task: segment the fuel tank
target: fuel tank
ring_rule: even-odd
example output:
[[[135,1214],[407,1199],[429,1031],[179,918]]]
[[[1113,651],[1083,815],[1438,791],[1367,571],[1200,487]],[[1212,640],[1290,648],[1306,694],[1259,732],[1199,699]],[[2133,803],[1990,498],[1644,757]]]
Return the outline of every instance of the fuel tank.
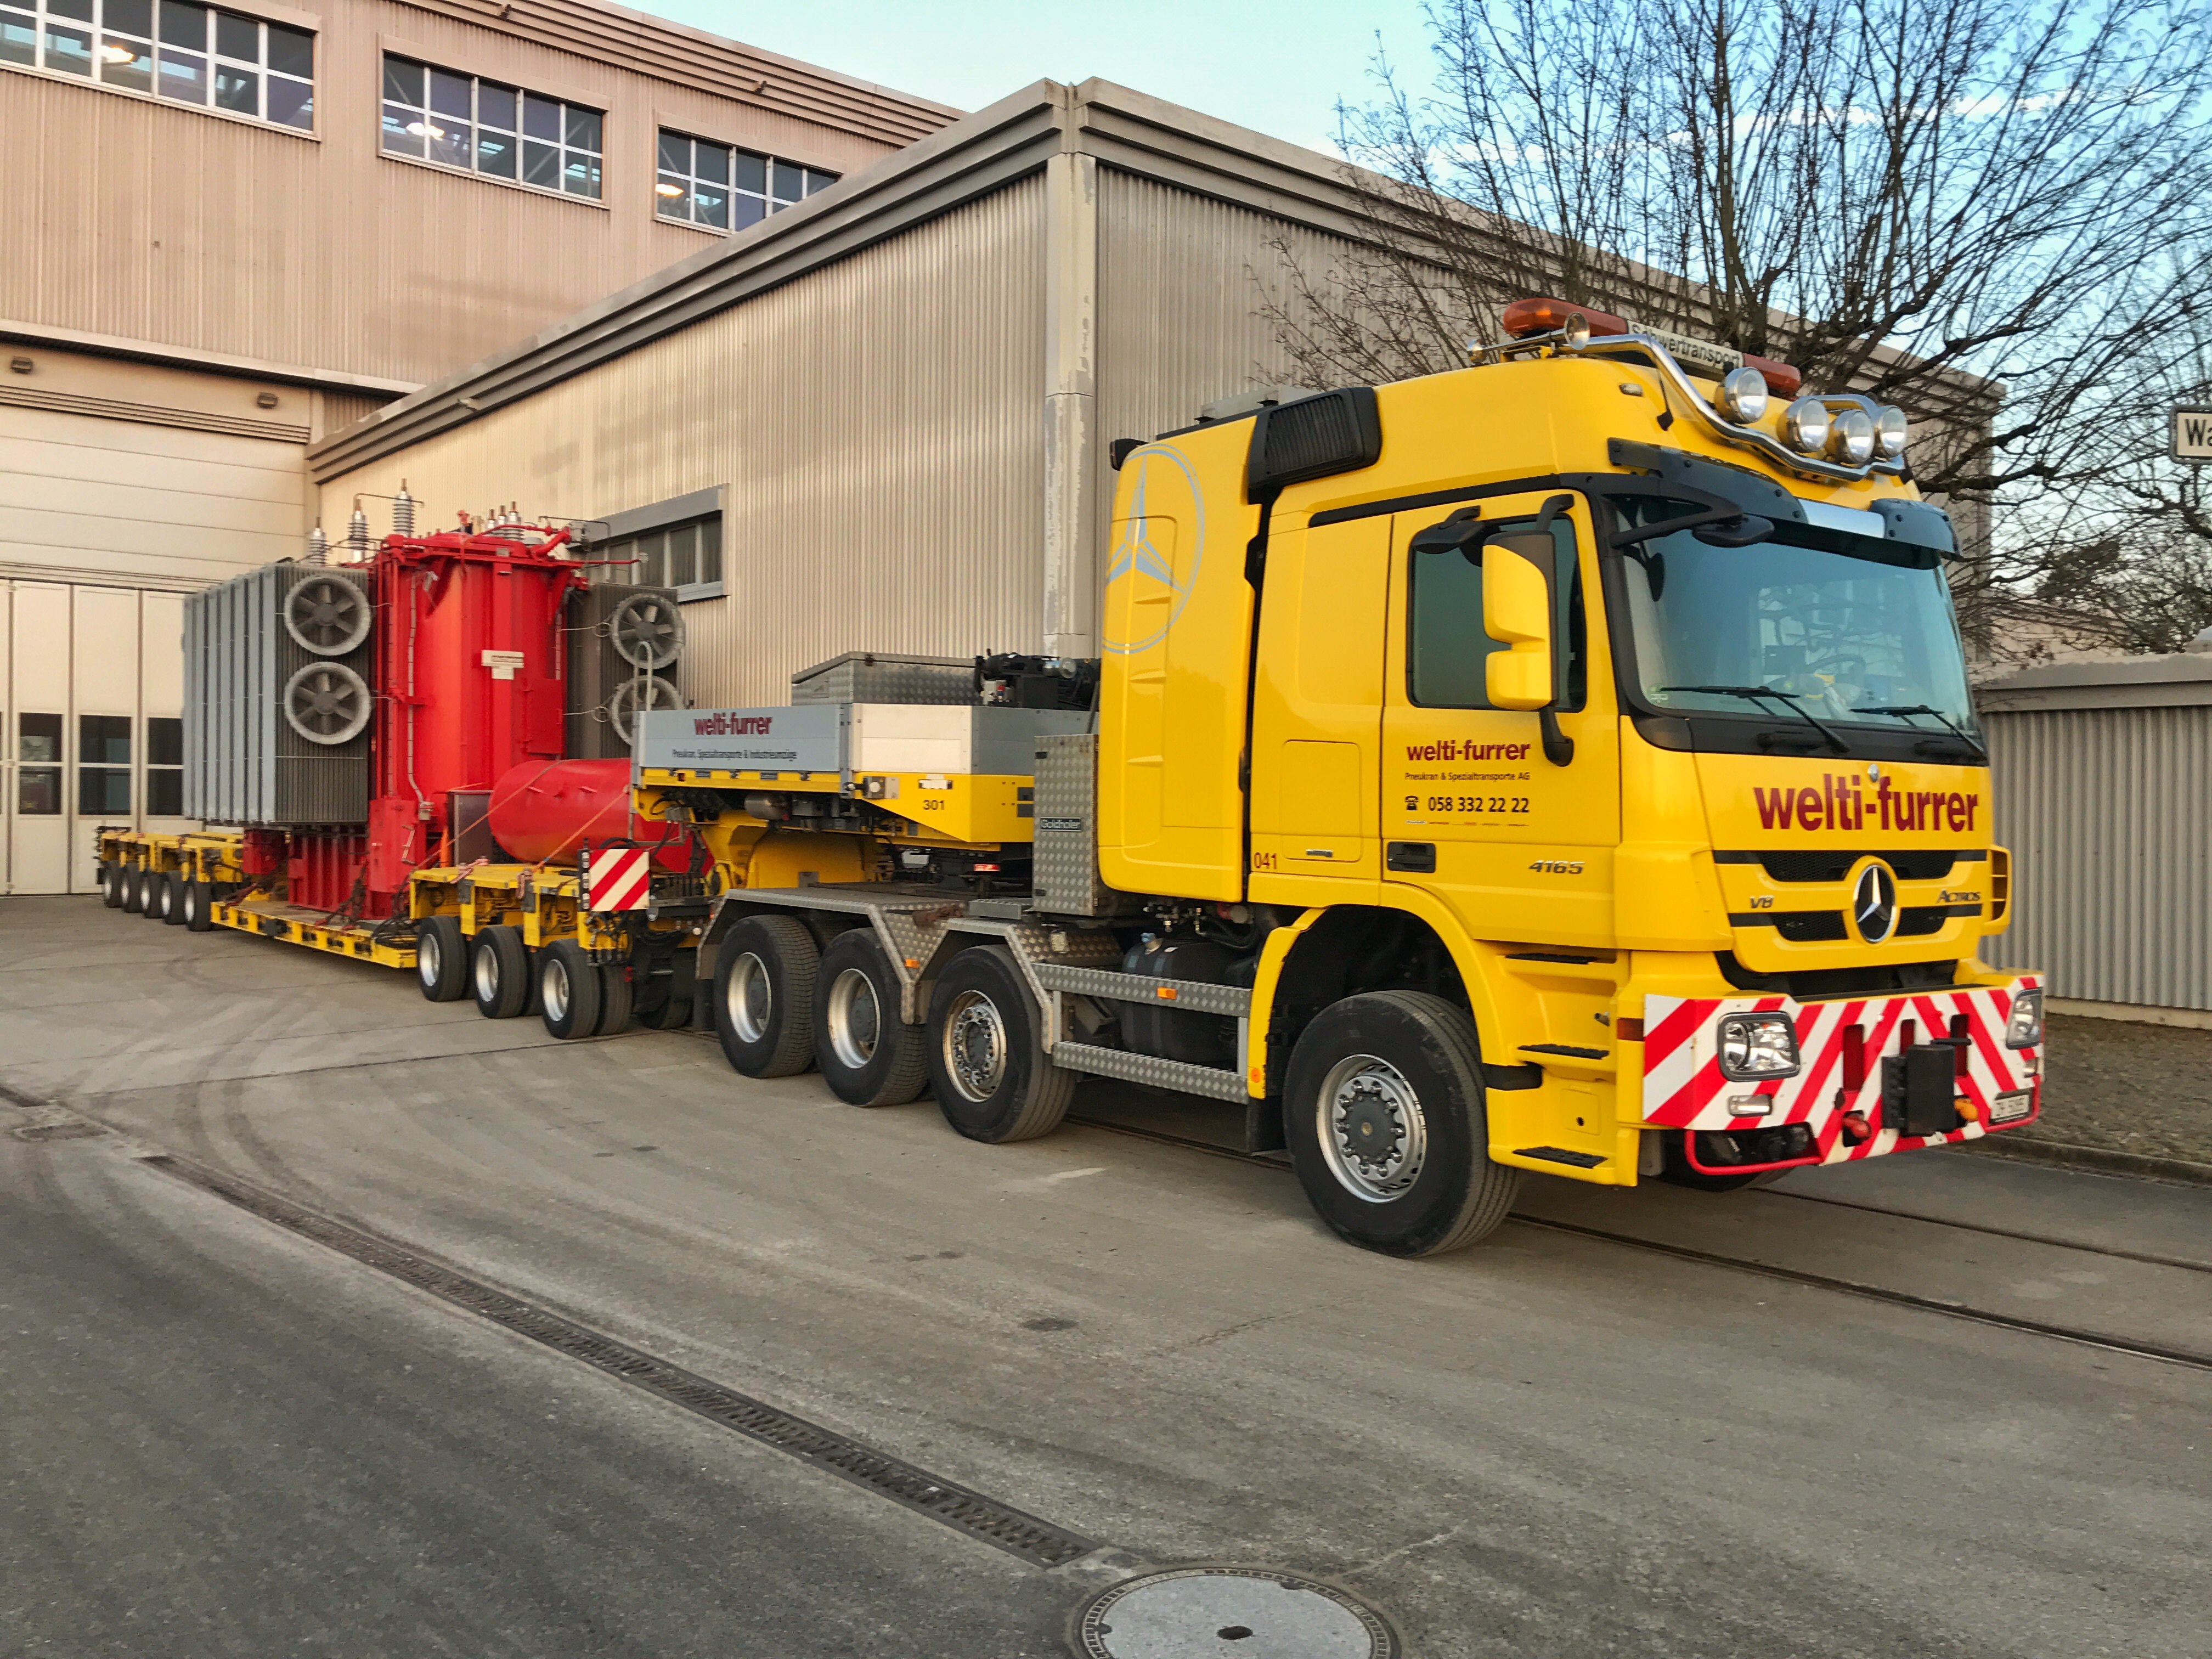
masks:
[[[569,862],[586,844],[625,840],[655,848],[654,864],[674,872],[685,869],[688,856],[681,832],[674,824],[637,818],[632,809],[630,762],[626,759],[571,759],[525,763],[507,771],[493,784],[489,807],[489,826],[498,844],[518,860],[534,863]]]

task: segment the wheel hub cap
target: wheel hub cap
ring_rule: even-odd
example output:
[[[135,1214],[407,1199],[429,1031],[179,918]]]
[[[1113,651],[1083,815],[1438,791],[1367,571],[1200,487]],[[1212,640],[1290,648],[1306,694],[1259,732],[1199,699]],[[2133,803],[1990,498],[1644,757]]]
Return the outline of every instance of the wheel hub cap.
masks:
[[[839,1061],[851,1070],[865,1069],[874,1056],[879,1038],[881,1017],[873,985],[865,973],[857,968],[847,968],[839,974],[830,993],[827,1024],[832,1048]]]
[[[757,956],[748,951],[732,964],[728,978],[726,1000],[731,1028],[742,1042],[754,1044],[764,1039],[772,1010],[772,993],[765,965]]]
[[[1319,1104],[1319,1140],[1332,1173],[1345,1189],[1365,1201],[1382,1203],[1403,1195],[1418,1180],[1425,1159],[1425,1122],[1417,1093],[1401,1072],[1374,1056],[1355,1055],[1340,1061],[1324,1081]]]
[[[957,1000],[945,1027],[945,1054],[946,1070],[956,1087],[970,1101],[981,1104],[996,1092],[1004,1077],[1006,1053],[1005,1030],[1000,1012],[988,997],[969,991]]]

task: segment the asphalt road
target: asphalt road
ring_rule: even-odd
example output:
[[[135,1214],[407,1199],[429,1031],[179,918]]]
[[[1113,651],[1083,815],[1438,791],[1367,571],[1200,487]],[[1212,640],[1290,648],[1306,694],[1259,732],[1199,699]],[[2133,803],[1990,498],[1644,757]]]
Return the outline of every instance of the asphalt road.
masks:
[[[0,901],[0,1085],[87,1113],[0,1105],[0,1654],[1048,1656],[1081,1598],[1140,1564],[1249,1563],[1337,1581],[1382,1609],[1414,1656],[1996,1656],[2198,1659],[2212,1648],[2212,1373],[1519,1223],[1459,1257],[1399,1264],[1338,1244],[1279,1171],[1088,1127],[1009,1149],[961,1141],[927,1103],[870,1113],[838,1105],[811,1079],[745,1083],[699,1039],[647,1033],[575,1046],[420,998],[404,977],[232,934],[191,935],[74,899]],[[2185,1266],[2212,1215],[2204,1194],[1934,1158],[1852,1187],[1825,1173],[1800,1197],[1531,1190],[1530,1212],[1674,1244],[1886,1283],[2179,1348],[2205,1343],[2212,1280]],[[1103,1542],[1102,1553],[1048,1571],[765,1448],[230,1206],[148,1158],[167,1151],[386,1234],[615,1337]],[[2136,1250],[2141,1261],[2007,1237],[2018,1231]]]

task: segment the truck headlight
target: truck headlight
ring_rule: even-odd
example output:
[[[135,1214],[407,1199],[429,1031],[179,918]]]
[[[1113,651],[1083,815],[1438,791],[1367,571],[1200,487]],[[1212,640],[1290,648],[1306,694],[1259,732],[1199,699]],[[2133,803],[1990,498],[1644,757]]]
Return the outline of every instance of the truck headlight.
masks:
[[[1719,1064],[1724,1078],[1739,1080],[1792,1076],[1799,1071],[1801,1065],[1793,1024],[1787,1017],[1778,1013],[1726,1015],[1719,1023]]]
[[[2039,1045],[2044,1037],[2043,994],[2040,988],[2028,988],[2018,992],[2014,999],[2005,1037],[2005,1046],[2009,1048],[2024,1048]]]

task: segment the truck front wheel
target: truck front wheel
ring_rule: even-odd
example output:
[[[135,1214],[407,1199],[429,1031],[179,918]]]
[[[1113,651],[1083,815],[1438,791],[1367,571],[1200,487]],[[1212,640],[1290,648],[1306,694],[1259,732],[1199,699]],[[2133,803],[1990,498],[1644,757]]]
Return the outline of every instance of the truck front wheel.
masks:
[[[947,1121],[964,1137],[1000,1144],[1039,1137],[1059,1127],[1072,1097],[1076,1074],[1054,1066],[1042,1049],[1036,1002],[1009,954],[1000,945],[973,947],[954,957],[937,981],[925,1030],[928,1069],[936,1100]]]
[[[730,1066],[743,1075],[763,1079],[793,1075],[806,1070],[813,1057],[814,1005],[820,954],[813,935],[799,921],[787,915],[759,915],[739,919],[721,942],[714,975],[713,1007],[717,1036]]]
[[[1505,1218],[1517,1186],[1517,1172],[1489,1159],[1485,1086],[1474,1024],[1463,1011],[1436,995],[1389,991],[1353,996],[1326,1008],[1298,1038],[1290,1060],[1285,1110],[1292,1161],[1310,1201],[1333,1231],[1361,1247],[1402,1257],[1434,1255],[1463,1247],[1486,1235]]]
[[[901,1023],[901,984],[872,930],[861,926],[837,935],[823,952],[818,974],[813,1037],[817,1066],[832,1091],[848,1103],[867,1107],[907,1103],[920,1093],[927,1073],[922,1030]]]

